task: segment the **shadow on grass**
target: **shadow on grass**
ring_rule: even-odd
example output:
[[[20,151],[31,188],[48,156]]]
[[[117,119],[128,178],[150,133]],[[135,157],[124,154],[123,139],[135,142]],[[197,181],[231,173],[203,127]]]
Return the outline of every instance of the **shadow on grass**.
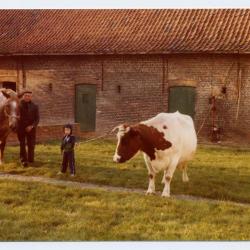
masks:
[[[10,174],[16,175],[14,174],[18,175],[16,174],[22,174],[26,172],[27,171],[21,170],[11,170],[9,171],[5,171],[5,173]]]
[[[31,167],[36,168],[40,168],[44,167],[45,162],[40,161],[36,161],[32,163],[28,163],[28,166]]]

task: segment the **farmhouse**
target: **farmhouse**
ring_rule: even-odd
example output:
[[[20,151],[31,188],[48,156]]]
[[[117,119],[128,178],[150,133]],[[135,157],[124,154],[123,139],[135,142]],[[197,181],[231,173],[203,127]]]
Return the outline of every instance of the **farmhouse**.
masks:
[[[61,124],[73,123],[79,136],[101,134],[108,131],[114,126],[124,122],[131,123],[147,119],[160,112],[179,111],[192,115],[199,135],[218,141],[221,134],[226,136],[235,133],[248,137],[250,132],[250,10],[239,9],[201,10],[165,10],[0,10],[0,87],[7,87],[19,91],[25,88],[31,89],[34,93],[34,101],[40,105],[41,120],[39,130],[39,140],[51,139],[61,137]]]

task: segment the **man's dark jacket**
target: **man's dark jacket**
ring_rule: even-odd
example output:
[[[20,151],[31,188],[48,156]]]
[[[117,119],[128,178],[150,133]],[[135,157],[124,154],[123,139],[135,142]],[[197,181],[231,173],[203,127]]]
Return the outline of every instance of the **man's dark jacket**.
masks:
[[[23,99],[20,104],[20,121],[19,125],[21,129],[25,129],[28,126],[32,126],[36,127],[38,125],[39,121],[39,109],[37,105],[30,101],[31,102],[25,102]]]

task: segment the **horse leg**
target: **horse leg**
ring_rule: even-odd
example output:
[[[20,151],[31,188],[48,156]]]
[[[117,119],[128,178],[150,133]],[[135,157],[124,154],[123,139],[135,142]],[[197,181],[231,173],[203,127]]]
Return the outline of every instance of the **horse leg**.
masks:
[[[2,142],[0,140],[0,166],[2,163],[2,153],[1,150],[2,152],[1,147]]]
[[[6,142],[7,141],[3,140],[1,141],[0,142],[0,166],[3,162],[4,150]]]

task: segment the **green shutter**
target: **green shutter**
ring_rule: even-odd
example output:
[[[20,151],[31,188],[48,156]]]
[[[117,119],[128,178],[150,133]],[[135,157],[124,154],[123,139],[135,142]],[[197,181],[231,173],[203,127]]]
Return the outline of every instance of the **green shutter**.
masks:
[[[170,87],[169,92],[169,112],[174,112],[178,110],[181,113],[189,115],[194,118],[195,110],[195,89],[194,87],[184,86],[176,86],[174,87]]]
[[[82,85],[76,85],[76,100],[75,115],[75,119],[77,123],[80,123],[80,127],[81,131],[94,131],[95,129],[96,117],[96,85],[93,85],[86,84]]]

